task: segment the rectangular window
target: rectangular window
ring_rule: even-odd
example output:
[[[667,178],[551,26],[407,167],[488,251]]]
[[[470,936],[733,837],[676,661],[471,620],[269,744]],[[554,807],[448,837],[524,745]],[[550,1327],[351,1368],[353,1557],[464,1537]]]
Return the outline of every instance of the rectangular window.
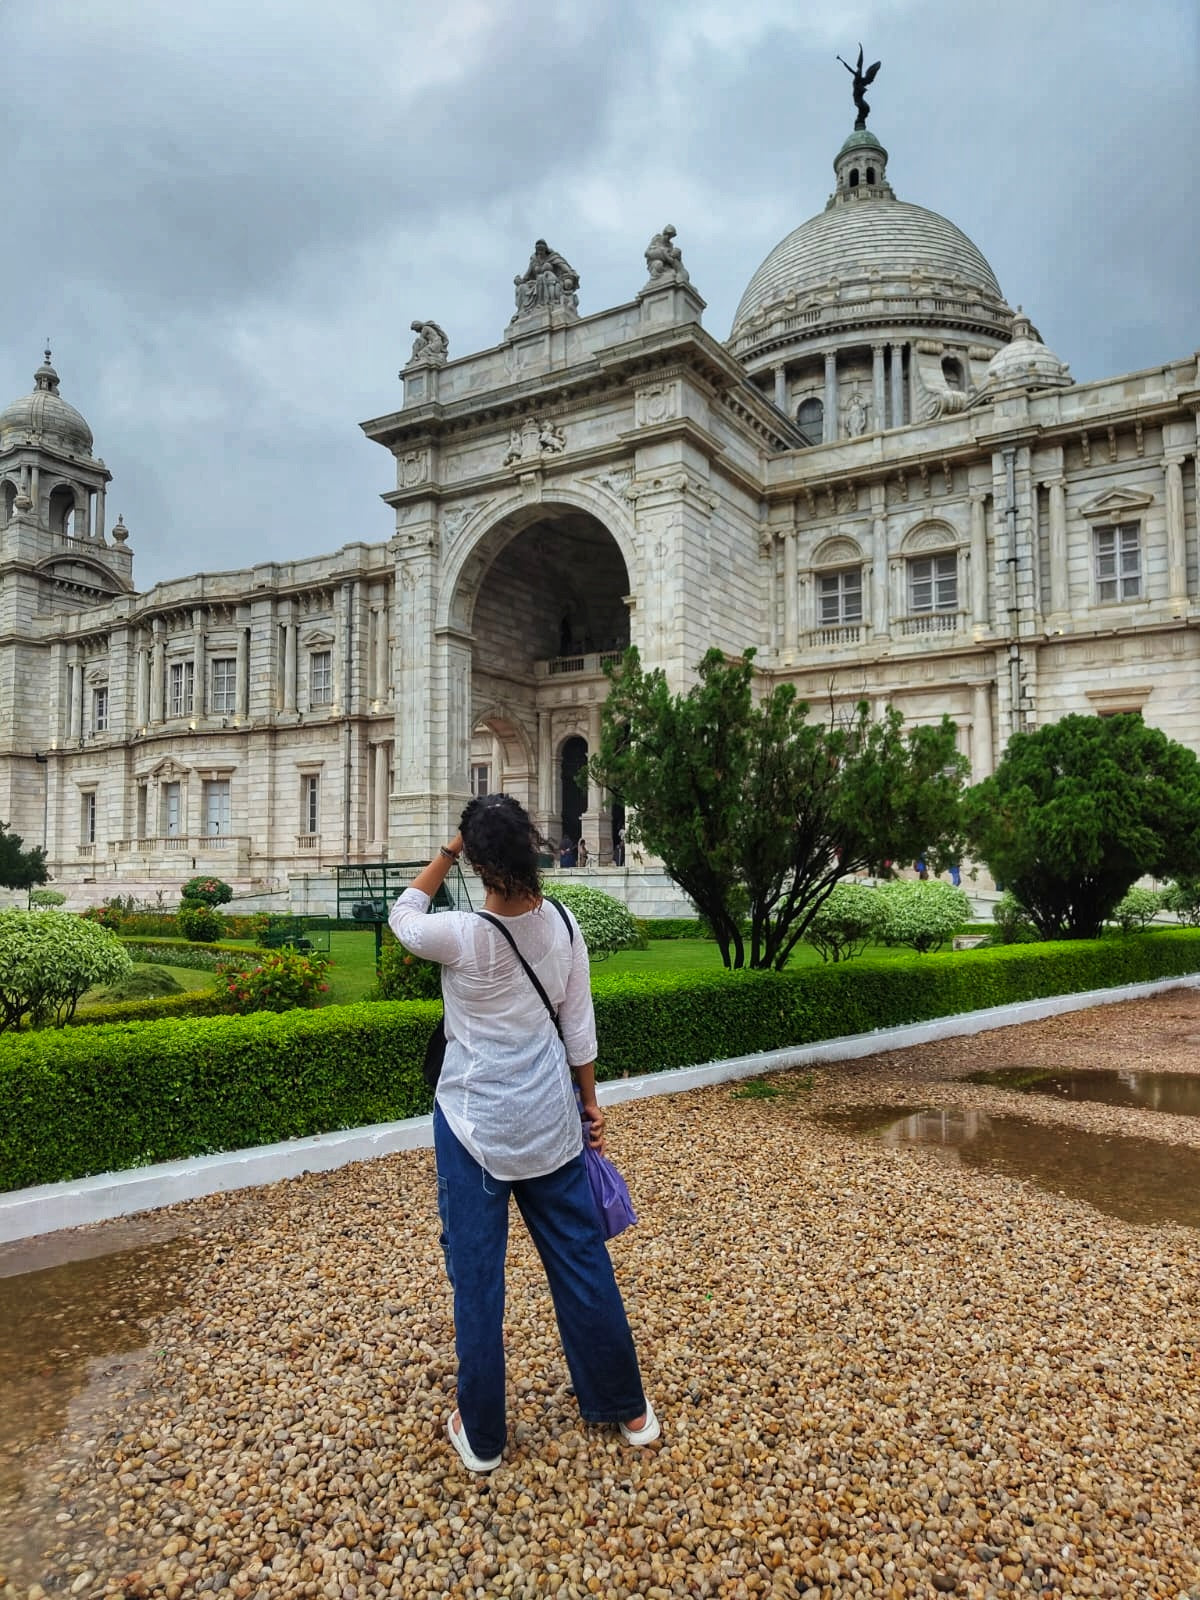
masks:
[[[301,833],[316,834],[320,831],[319,812],[319,775],[303,775],[301,782]]]
[[[136,838],[143,841],[147,836],[147,824],[148,806],[147,801],[148,789],[145,783],[138,785],[136,803]]]
[[[231,831],[231,785],[229,779],[206,780],[203,785],[202,800],[203,831],[205,836],[210,838],[227,836]]]
[[[81,832],[80,836],[82,844],[94,844],[96,836],[97,796],[95,791],[87,791],[81,795]]]
[[[1097,601],[1110,602],[1136,599],[1141,596],[1140,545],[1140,524],[1130,523],[1097,528],[1094,534]]]
[[[92,708],[92,732],[102,732],[108,730],[108,702],[109,692],[107,686],[93,689]]]
[[[332,652],[327,649],[310,653],[309,692],[309,702],[311,706],[328,705],[332,703]]]
[[[821,626],[858,623],[862,618],[862,581],[861,568],[855,567],[818,575],[819,622]]]
[[[486,763],[472,763],[470,770],[470,790],[472,795],[478,797],[485,797],[490,791],[490,766]]]
[[[190,660],[172,663],[170,667],[168,687],[168,717],[178,717],[191,715],[194,707],[194,663]]]
[[[910,559],[908,565],[909,613],[948,612],[958,609],[957,582],[957,558],[955,553],[930,557]]]
[[[236,709],[236,658],[216,658],[212,661],[211,684],[211,710],[214,715],[235,713]]]
[[[177,781],[163,784],[161,790],[162,820],[161,825],[163,837],[171,838],[178,837],[180,833],[181,815],[181,784]]]

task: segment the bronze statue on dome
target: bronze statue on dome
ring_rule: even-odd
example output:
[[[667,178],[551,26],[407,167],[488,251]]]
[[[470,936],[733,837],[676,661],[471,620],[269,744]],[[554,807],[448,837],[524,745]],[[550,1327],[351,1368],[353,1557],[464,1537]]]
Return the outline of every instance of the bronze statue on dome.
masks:
[[[838,54],[837,59],[853,75],[853,98],[858,115],[855,124],[855,130],[865,130],[870,107],[865,98],[865,89],[872,83],[880,68],[882,61],[877,61],[864,71],[863,66],[864,52],[860,42],[856,67],[852,67]]]

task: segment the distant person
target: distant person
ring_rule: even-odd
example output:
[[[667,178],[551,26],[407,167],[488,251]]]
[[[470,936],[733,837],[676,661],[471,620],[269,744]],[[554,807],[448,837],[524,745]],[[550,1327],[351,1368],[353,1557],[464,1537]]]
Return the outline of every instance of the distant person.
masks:
[[[618,831],[615,839],[613,853],[613,861],[615,866],[624,866],[626,851],[626,831],[623,825]]]
[[[581,869],[588,867],[589,856],[588,847],[585,839],[581,836],[578,842],[576,854],[578,867]]]
[[[563,868],[574,868],[576,864],[576,852],[574,844],[568,836],[564,835],[560,841],[559,854],[559,865]]]
[[[948,867],[948,872],[952,886],[959,887],[961,882],[961,873],[959,863],[953,863]]]

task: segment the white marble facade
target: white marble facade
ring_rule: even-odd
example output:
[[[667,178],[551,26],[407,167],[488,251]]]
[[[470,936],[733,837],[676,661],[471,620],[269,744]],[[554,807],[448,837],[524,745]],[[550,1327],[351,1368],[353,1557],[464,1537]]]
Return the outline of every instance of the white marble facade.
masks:
[[[919,721],[951,714],[977,777],[989,772],[1010,733],[1072,712],[1132,710],[1199,750],[1198,357],[1081,386],[1005,300],[981,252],[945,219],[894,197],[882,144],[861,129],[839,150],[829,207],[782,242],[752,277],[728,342],[709,335],[672,229],[650,241],[647,283],[626,305],[581,315],[579,274],[551,249],[534,250],[503,339],[492,349],[453,359],[440,326],[420,320],[398,410],[362,426],[395,459],[394,532],[316,559],[190,577],[135,590],[128,529],[105,527],[106,470],[47,357],[31,394],[0,413],[0,815],[32,844],[46,839],[55,879],[87,896],[177,883],[195,871],[215,871],[249,893],[339,863],[422,857],[447,832],[473,788],[507,789],[528,804],[551,837],[580,830],[605,864],[620,820],[602,793],[581,794],[570,775],[596,745],[606,659],[630,642],[682,687],[707,647],[756,648],[764,682],[787,679],[822,709],[864,699]]]

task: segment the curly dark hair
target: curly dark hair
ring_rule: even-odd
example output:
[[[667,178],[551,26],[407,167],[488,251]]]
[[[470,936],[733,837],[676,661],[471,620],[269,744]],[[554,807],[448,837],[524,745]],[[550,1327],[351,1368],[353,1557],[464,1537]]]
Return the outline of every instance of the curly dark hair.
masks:
[[[540,897],[542,889],[537,857],[544,842],[525,809],[511,796],[494,794],[471,800],[462,812],[459,827],[467,860],[478,872],[486,888],[507,897],[526,895],[533,899]]]

